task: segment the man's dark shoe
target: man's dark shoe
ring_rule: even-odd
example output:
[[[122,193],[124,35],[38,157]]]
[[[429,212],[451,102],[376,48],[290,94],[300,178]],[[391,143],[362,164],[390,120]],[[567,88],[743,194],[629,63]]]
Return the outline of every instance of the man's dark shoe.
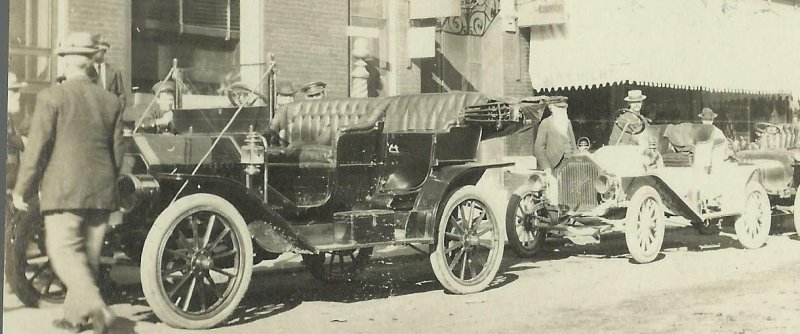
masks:
[[[71,333],[79,333],[89,329],[90,327],[85,324],[74,324],[69,321],[65,319],[58,319],[53,321],[52,325],[56,328],[61,329],[67,331]]]

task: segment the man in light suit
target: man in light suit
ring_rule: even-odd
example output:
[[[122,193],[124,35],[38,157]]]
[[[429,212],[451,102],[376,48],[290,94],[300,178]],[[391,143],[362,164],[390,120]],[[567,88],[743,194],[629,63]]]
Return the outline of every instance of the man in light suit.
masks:
[[[102,35],[98,34],[93,36],[93,38],[97,44],[99,50],[93,57],[94,62],[91,70],[96,74],[95,83],[99,85],[106,90],[117,96],[122,107],[125,108],[127,101],[127,94],[121,72],[116,68],[112,66],[105,61],[105,56],[111,44],[107,42]]]
[[[98,50],[89,33],[71,33],[56,51],[63,58],[65,81],[60,85],[45,89],[38,94],[31,122],[28,142],[23,153],[16,185],[12,194],[13,206],[20,210],[29,210],[24,196],[38,191],[45,228],[45,244],[53,269],[68,288],[64,304],[64,318],[52,323],[58,328],[74,332],[86,331],[89,318],[96,333],[106,333],[115,317],[103,301],[95,280],[99,266],[101,250],[110,212],[117,209],[115,184],[122,157],[122,108],[117,97],[91,82],[86,72],[92,65],[92,57]]]
[[[549,171],[558,166],[566,154],[571,153],[576,150],[576,141],[573,129],[567,113],[567,97],[556,96],[558,97],[551,97],[548,101],[548,107],[552,114],[550,117],[546,118],[540,123],[534,145],[534,155],[536,158],[539,169]]]

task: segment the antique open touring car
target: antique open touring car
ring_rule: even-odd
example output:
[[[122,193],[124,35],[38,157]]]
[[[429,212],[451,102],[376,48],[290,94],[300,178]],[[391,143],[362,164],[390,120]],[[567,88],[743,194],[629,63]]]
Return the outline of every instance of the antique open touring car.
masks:
[[[218,325],[231,315],[248,289],[254,264],[290,252],[302,254],[303,262],[315,277],[329,281],[349,280],[366,265],[375,245],[426,245],[434,273],[446,290],[459,294],[479,292],[488,286],[499,269],[504,247],[502,217],[497,216],[474,186],[488,168],[509,167],[509,163],[478,163],[476,157],[479,141],[523,130],[538,121],[540,100],[497,101],[476,93],[459,92],[398,96],[386,98],[352,98],[294,102],[274,110],[274,89],[270,88],[259,107],[246,97],[240,107],[178,109],[173,112],[173,135],[135,132],[129,135],[130,153],[126,154],[117,188],[125,217],[109,236],[110,244],[140,263],[141,282],[145,298],[158,318],[174,327],[201,329]],[[22,250],[16,271],[22,285],[35,283],[37,274],[30,272]],[[274,83],[274,65],[264,76]]]
[[[624,231],[627,246],[632,258],[639,263],[652,262],[660,252],[668,217],[680,217],[684,219],[669,219],[670,223],[693,225],[705,233],[715,233],[717,224],[727,217],[735,218],[735,230],[740,243],[747,248],[758,248],[765,242],[770,229],[771,215],[768,193],[786,183],[783,166],[774,161],[760,160],[730,161],[735,158],[726,156],[726,143],[712,140],[713,127],[700,124],[650,125],[638,114],[622,109],[614,124],[628,137],[644,141],[642,145],[614,145],[623,137],[612,138],[610,144],[590,153],[584,150],[568,156],[549,174],[539,171],[528,172],[529,178],[512,195],[507,208],[507,233],[512,251],[521,256],[533,256],[542,247],[547,234],[571,238],[590,237],[598,241],[602,233]]]
[[[755,162],[764,161],[776,161],[784,168],[772,170],[774,174],[770,178],[774,183],[767,187],[768,192],[774,213],[785,214],[792,214],[795,230],[800,234],[800,197],[796,196],[800,185],[800,129],[797,124],[773,124],[761,122],[755,124],[756,142],[748,144],[746,140],[739,142],[743,150],[737,151],[737,157],[743,161]]]

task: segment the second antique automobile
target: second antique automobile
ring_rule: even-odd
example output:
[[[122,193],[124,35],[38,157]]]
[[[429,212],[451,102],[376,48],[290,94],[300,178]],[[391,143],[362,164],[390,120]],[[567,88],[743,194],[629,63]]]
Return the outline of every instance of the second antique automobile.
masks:
[[[623,109],[614,124],[626,134],[644,141],[645,145],[613,145],[617,142],[612,138],[611,145],[602,147],[593,153],[583,150],[576,154],[567,156],[551,175],[540,171],[529,172],[529,179],[512,194],[507,211],[507,232],[511,249],[519,256],[534,256],[541,248],[548,233],[575,239],[590,237],[598,241],[601,234],[611,232],[624,232],[628,249],[635,262],[646,263],[655,260],[661,249],[668,217],[671,223],[696,226],[702,233],[714,233],[725,217],[735,219],[734,227],[739,241],[745,248],[758,248],[766,241],[771,225],[771,213],[768,192],[785,179],[775,176],[785,168],[774,161],[729,161],[735,157],[726,156],[726,143],[713,141],[711,127],[700,124],[649,125],[639,114]]]
[[[748,143],[744,140],[741,141],[742,150],[737,152],[737,157],[743,161],[751,162],[768,161],[777,162],[782,168],[773,170],[769,178],[770,183],[766,187],[773,208],[773,212],[781,214],[792,214],[795,230],[800,234],[800,198],[797,194],[800,183],[800,129],[797,128],[797,124],[773,124],[761,122],[755,124],[755,132],[758,138],[755,143]]]
[[[247,290],[255,264],[288,253],[302,254],[303,262],[315,277],[327,281],[350,281],[367,263],[375,246],[410,245],[428,254],[435,275],[447,291],[459,294],[480,292],[490,284],[499,269],[504,247],[502,218],[496,215],[475,185],[487,169],[506,167],[511,163],[477,163],[477,152],[480,141],[523,130],[537,122],[542,102],[536,99],[511,101],[492,100],[478,93],[459,92],[409,95],[384,98],[352,98],[294,102],[274,110],[274,88],[267,94],[258,94],[262,107],[246,96],[237,95],[238,107],[176,109],[173,116],[174,134],[151,134],[134,131],[129,137],[130,152],[125,157],[117,188],[125,217],[109,236],[109,244],[139,264],[143,294],[157,317],[173,327],[196,329],[218,326],[232,314]],[[39,286],[34,264],[25,260],[27,250],[41,246],[41,238],[17,238],[16,291]],[[274,62],[264,76],[270,84],[275,80]]]

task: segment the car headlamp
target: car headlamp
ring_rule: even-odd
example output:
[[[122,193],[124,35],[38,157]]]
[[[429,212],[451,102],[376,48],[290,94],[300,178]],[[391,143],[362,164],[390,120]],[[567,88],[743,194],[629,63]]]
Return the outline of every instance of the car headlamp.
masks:
[[[602,174],[594,181],[594,186],[596,191],[601,194],[605,194],[615,190],[618,185],[617,179],[610,175],[606,174]]]
[[[539,192],[547,188],[548,184],[547,178],[543,175],[538,173],[534,173],[529,177],[528,182],[529,189],[534,192]]]

